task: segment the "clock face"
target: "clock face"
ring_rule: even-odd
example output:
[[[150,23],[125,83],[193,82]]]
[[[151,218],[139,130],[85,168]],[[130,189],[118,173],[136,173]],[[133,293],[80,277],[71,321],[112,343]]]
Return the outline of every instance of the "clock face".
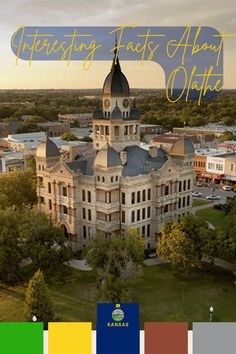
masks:
[[[109,99],[105,99],[104,104],[104,105],[107,109],[110,105],[110,100]]]
[[[129,106],[129,100],[128,99],[124,99],[123,102],[123,107],[126,108]]]

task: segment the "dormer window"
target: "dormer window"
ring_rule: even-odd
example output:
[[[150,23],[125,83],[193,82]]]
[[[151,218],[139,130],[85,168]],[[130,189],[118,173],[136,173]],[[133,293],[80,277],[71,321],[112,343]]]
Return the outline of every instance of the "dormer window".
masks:
[[[110,118],[110,111],[107,112],[108,118]]]

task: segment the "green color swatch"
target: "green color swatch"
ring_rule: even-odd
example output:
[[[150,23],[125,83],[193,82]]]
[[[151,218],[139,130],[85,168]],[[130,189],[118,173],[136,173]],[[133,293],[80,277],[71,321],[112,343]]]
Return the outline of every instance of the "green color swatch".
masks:
[[[0,353],[9,354],[43,354],[43,323],[37,323],[23,322],[19,323],[15,322],[10,323],[6,322],[2,322],[0,325]]]

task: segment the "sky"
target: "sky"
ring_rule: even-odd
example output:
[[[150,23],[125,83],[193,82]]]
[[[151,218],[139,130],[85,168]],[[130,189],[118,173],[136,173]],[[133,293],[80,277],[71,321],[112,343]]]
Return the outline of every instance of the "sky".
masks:
[[[1,0],[0,9],[0,89],[18,89],[71,88],[75,89],[86,88],[101,88],[105,77],[110,69],[111,63],[107,61],[101,62],[94,61],[89,71],[84,71],[81,62],[71,62],[69,66],[64,62],[33,62],[31,68],[28,63],[21,60],[15,66],[15,57],[11,50],[10,44],[11,36],[21,25],[28,26],[117,26],[134,23],[139,26],[183,26],[190,25],[211,26],[221,32],[225,30],[229,33],[236,33],[236,9],[235,0],[150,0],[144,1],[134,0],[27,0]],[[131,88],[165,88],[165,76],[161,66],[153,62],[146,62],[141,67],[139,62],[122,62],[122,70],[128,78]],[[236,37],[224,39],[224,88],[236,88]]]

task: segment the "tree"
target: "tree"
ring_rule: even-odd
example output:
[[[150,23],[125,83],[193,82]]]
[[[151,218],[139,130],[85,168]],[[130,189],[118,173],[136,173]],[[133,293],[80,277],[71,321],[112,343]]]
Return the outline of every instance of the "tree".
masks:
[[[50,217],[44,213],[34,209],[30,209],[25,212],[23,220],[20,227],[20,233],[21,237],[24,241],[25,254],[32,259],[35,269],[42,269],[46,275],[50,275],[57,271],[64,262],[70,259],[70,249],[65,243],[65,238],[62,230],[59,226],[55,225]]]
[[[36,177],[36,161],[34,155],[27,155],[26,157],[25,155],[25,160],[27,168],[30,168],[34,173]]]
[[[34,275],[30,281],[27,288],[26,292],[25,301],[25,313],[27,321],[32,321],[33,316],[36,316],[38,322],[46,322],[53,321],[55,318],[47,287],[44,278],[42,271],[38,270]]]
[[[108,301],[115,302],[119,302],[130,299],[137,283],[139,280],[142,273],[142,266],[144,259],[144,241],[136,229],[130,229],[125,232],[123,236],[119,236],[113,235],[107,239],[102,235],[98,235],[91,241],[86,250],[85,255],[87,262],[92,268],[98,282],[99,296]]]
[[[73,133],[69,132],[65,132],[61,135],[61,139],[63,140],[70,141],[77,141],[79,140],[78,137],[76,137]]]
[[[220,135],[219,140],[221,142],[228,141],[232,141],[236,140],[236,136],[231,132],[229,131],[225,131],[224,133]]]
[[[223,116],[223,121],[225,125],[230,126],[235,124],[235,118],[234,118],[231,116],[225,116],[224,118]]]
[[[162,229],[162,236],[158,243],[157,250],[158,256],[162,259],[170,262],[173,267],[176,271],[181,271],[186,273],[190,268],[194,267],[198,264],[194,255],[194,245],[192,240],[188,238],[186,234],[181,228],[181,227],[177,220],[170,225],[164,225]]]
[[[219,253],[221,256],[228,257],[236,261],[236,225],[235,221],[236,217],[236,198],[234,198],[226,204],[226,210],[227,215],[226,215],[224,224],[222,228],[218,229],[218,233],[217,235],[218,239],[218,243]]]
[[[164,225],[161,232],[162,236],[157,245],[157,253],[161,259],[169,261],[177,271],[184,271],[185,273],[192,268],[200,265],[200,262],[203,256],[207,256],[212,262],[217,253],[218,255],[217,239],[215,232],[209,228],[207,223],[199,218],[192,215],[188,215],[180,218],[172,223]]]
[[[192,215],[188,215],[180,218],[179,221],[180,227],[183,232],[185,232],[187,237],[193,242],[194,248],[194,256],[200,261],[204,255],[212,260],[217,256],[217,244],[216,235],[214,231],[210,229],[208,223],[202,219],[197,216]]]
[[[0,174],[0,201],[4,202],[0,206],[1,207],[13,207],[17,209],[21,209],[27,206],[31,206],[36,203],[37,199],[36,190],[36,178],[33,170],[29,169],[24,170],[14,171],[8,173]]]
[[[21,279],[20,274],[20,270],[19,266],[20,262],[23,258],[22,240],[19,235],[19,231],[18,226],[21,222],[22,218],[21,214],[11,209],[4,210],[0,210],[0,266],[0,280],[8,284],[15,284]]]

